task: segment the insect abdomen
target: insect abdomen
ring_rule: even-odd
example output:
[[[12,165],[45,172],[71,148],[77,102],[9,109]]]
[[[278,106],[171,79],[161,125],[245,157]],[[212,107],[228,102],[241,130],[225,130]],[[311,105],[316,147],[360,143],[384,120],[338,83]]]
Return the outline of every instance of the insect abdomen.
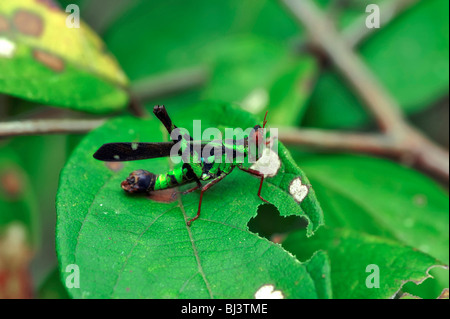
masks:
[[[170,171],[165,174],[161,174],[157,175],[152,173],[145,170],[139,170],[133,171],[121,185],[124,190],[129,193],[148,193],[154,191],[161,190],[174,187],[179,186],[192,181],[192,178],[188,177],[188,169],[181,167]]]
[[[121,184],[122,189],[129,193],[142,193],[149,192],[153,190],[155,186],[157,178],[157,175],[154,174],[145,170],[137,170],[130,173],[130,174],[125,181],[124,180]]]
[[[187,177],[187,169],[185,168],[180,167],[170,171],[165,174],[161,174],[157,176],[153,190],[160,190],[174,187],[185,184],[186,183],[190,181]]]

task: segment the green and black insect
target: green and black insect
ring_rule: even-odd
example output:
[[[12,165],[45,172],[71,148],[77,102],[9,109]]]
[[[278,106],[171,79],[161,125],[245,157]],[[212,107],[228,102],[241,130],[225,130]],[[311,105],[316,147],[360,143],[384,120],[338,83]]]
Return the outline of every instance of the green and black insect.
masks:
[[[257,125],[251,130],[250,134],[241,139],[223,140],[219,142],[195,142],[188,133],[182,133],[172,122],[164,106],[156,105],[152,111],[163,124],[171,136],[177,136],[172,142],[152,143],[108,143],[101,146],[93,156],[98,160],[112,162],[130,161],[170,156],[174,145],[178,144],[179,148],[178,155],[182,156],[183,165],[164,174],[157,175],[143,169],[134,171],[121,184],[122,189],[129,193],[147,193],[176,187],[195,182],[196,186],[181,193],[185,194],[201,189],[197,215],[186,223],[189,227],[200,216],[203,194],[233,171],[236,167],[250,174],[260,177],[260,183],[258,195],[261,200],[268,202],[260,195],[265,175],[261,171],[243,167],[243,163],[237,159],[252,157],[257,161],[261,155],[260,150],[271,141],[266,141],[263,132],[266,123],[267,111],[263,122],[263,126]],[[204,153],[206,145],[210,147],[207,157]],[[208,183],[202,185],[203,180]]]

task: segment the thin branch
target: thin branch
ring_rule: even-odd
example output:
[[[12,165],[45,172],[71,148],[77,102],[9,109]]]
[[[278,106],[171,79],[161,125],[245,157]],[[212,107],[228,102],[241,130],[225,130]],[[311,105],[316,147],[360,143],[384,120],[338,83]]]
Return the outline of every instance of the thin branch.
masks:
[[[342,74],[362,100],[364,104],[377,120],[381,129],[392,142],[400,148],[405,148],[404,156],[410,156],[412,161],[431,173],[438,174],[448,180],[449,176],[449,155],[448,151],[435,144],[407,122],[399,105],[377,79],[361,58],[349,47],[345,40],[332,23],[328,20],[326,15],[310,0],[281,0],[299,22],[306,27],[313,41],[327,56],[333,63],[338,71]]]
[[[289,128],[279,128],[278,137],[285,145],[299,145],[326,150],[358,152],[373,154],[393,155],[398,156],[406,150],[393,142],[386,135],[377,133],[352,133],[340,131],[316,129],[298,128],[291,127]]]
[[[174,71],[158,75],[150,76],[134,82],[131,85],[131,92],[133,96],[143,102],[176,93],[199,87],[206,83],[209,77],[208,71],[202,67],[196,67],[179,71]]]
[[[377,119],[381,127],[385,131],[394,131],[398,129],[399,123],[403,123],[403,118],[398,105],[382,88],[370,70],[357,54],[351,50],[333,25],[329,20],[311,0],[282,0],[283,2],[294,15],[307,29],[312,38],[311,40],[323,51],[359,94],[365,104]]]
[[[0,137],[8,137],[26,135],[53,134],[78,134],[85,133],[103,124],[107,119],[86,120],[78,119],[44,119],[40,120],[28,120],[20,121],[0,122]]]
[[[415,137],[408,142],[399,142],[387,134],[373,133],[351,133],[340,131],[316,129],[294,128],[279,128],[278,137],[284,144],[289,145],[296,146],[300,145],[326,151],[337,151],[363,153],[388,157],[396,159],[401,162],[424,170],[448,182],[448,153],[439,148],[436,149],[434,145],[421,141]]]

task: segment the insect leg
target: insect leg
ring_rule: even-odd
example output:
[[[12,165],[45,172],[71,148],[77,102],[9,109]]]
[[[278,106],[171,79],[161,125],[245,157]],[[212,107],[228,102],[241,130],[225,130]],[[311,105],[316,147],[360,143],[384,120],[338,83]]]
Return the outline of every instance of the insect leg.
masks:
[[[208,190],[211,187],[216,184],[228,175],[224,174],[217,177],[205,185],[201,190],[200,198],[199,203],[197,215],[193,218],[188,221],[186,225],[191,226],[192,222],[199,218],[201,210],[201,206],[204,192]]]
[[[262,187],[264,179],[264,174],[256,170],[244,168],[245,167],[238,166],[239,169],[243,171],[256,176],[261,177],[259,189],[257,194],[259,198],[265,202],[270,203],[262,197],[261,194]]]
[[[183,192],[182,193],[183,195],[193,192],[198,189],[202,187],[202,186],[201,182],[197,179],[196,181],[197,185],[194,187]]]

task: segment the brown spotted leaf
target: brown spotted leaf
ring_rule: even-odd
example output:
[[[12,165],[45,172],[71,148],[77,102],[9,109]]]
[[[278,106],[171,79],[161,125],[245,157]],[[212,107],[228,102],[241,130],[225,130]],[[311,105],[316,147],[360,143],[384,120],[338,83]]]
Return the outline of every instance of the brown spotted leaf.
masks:
[[[26,0],[0,1],[0,92],[41,103],[97,113],[118,110],[126,105],[128,98],[126,91],[128,80],[113,57],[107,52],[102,41],[88,26],[81,22],[78,28],[73,28],[72,11],[66,12],[54,6],[50,5],[48,1]]]

